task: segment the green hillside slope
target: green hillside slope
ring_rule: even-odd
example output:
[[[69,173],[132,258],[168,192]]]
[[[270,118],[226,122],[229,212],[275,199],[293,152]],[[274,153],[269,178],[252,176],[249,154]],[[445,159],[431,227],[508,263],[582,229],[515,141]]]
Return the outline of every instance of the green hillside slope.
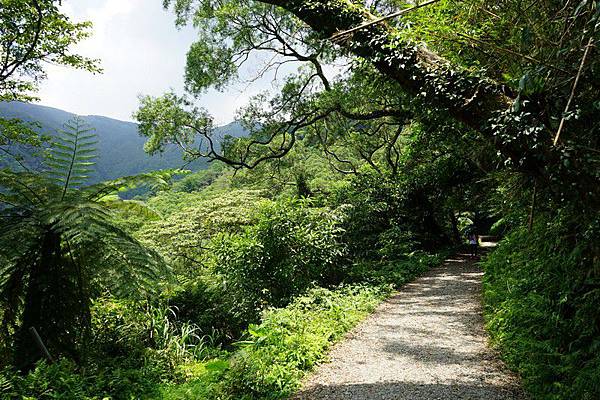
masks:
[[[95,172],[91,179],[95,182],[161,169],[179,168],[185,165],[186,169],[197,170],[205,168],[207,164],[205,160],[198,160],[188,165],[183,161],[181,150],[175,147],[169,147],[161,154],[151,156],[145,153],[143,149],[145,138],[141,137],[138,132],[137,124],[105,117],[92,115],[81,117],[95,128],[98,138],[97,150],[98,156]],[[75,114],[54,108],[27,103],[15,102],[0,103],[0,118],[16,118],[26,121],[36,121],[40,123],[42,132],[51,135]],[[234,122],[225,126],[216,128],[215,136],[219,137],[225,135],[242,136],[246,133],[239,123]]]

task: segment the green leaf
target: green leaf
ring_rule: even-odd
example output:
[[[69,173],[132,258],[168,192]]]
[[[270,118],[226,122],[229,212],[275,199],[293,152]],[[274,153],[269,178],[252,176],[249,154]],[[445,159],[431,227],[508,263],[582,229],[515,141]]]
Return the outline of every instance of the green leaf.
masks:
[[[207,370],[211,372],[223,372],[228,369],[229,369],[230,365],[228,361],[219,359],[217,359],[209,362],[205,364],[206,371]]]

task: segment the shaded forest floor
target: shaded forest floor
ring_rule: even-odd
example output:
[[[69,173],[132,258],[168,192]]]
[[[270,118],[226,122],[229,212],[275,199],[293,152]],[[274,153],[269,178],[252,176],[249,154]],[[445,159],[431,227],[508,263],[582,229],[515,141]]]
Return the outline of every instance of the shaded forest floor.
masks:
[[[483,328],[481,283],[483,272],[474,259],[465,254],[458,254],[411,283],[404,286],[400,292],[380,305],[374,313],[348,334],[344,340],[332,349],[329,363],[322,365],[304,381],[302,389],[293,399],[469,399],[525,399],[516,378],[507,370],[487,344],[487,336]],[[484,249],[494,246],[494,242],[483,242]]]

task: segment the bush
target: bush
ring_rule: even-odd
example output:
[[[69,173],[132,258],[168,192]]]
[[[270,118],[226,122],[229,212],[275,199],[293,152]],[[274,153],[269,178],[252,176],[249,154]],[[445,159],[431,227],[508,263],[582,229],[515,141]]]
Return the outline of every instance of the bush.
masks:
[[[292,393],[298,386],[302,377],[324,357],[329,346],[368,314],[390,291],[384,287],[371,287],[355,285],[341,287],[335,290],[315,288],[295,300],[285,308],[268,310],[264,313],[261,324],[249,326],[244,340],[239,343],[240,349],[234,353],[229,361],[212,361],[208,365],[212,371],[199,379],[180,386],[166,386],[161,394],[162,398],[171,399],[276,399],[283,398]]]
[[[135,398],[148,398],[158,394],[159,384],[167,382],[180,382],[204,375],[207,371],[201,361],[227,353],[214,346],[214,339],[205,334],[196,326],[185,321],[178,321],[176,312],[161,303],[139,303],[108,298],[100,298],[94,304],[92,310],[94,334],[94,341],[90,344],[86,359],[78,365],[67,359],[62,359],[51,365],[41,361],[30,373],[22,375],[10,369],[5,369],[0,376],[0,398],[31,399],[98,399],[129,400]]]
[[[210,335],[213,340],[220,343],[226,344],[239,337],[247,325],[244,313],[238,312],[231,299],[231,294],[221,280],[217,277],[207,274],[198,277],[183,284],[176,289],[168,297],[168,302],[171,308],[176,312],[177,320],[191,323],[198,327],[203,334]]]
[[[558,218],[550,220],[539,218],[531,234],[524,228],[519,229],[507,236],[485,262],[486,275],[484,284],[487,328],[507,363],[522,375],[524,386],[538,399],[600,399],[600,308],[600,278],[598,274],[598,259],[593,257],[595,242],[598,236],[597,224],[590,225],[586,233],[578,237],[571,235],[572,227]]]
[[[0,376],[0,394],[3,399],[17,398],[30,399],[71,399],[75,400],[80,399],[89,399],[85,389],[87,382],[81,379],[76,372],[76,368],[74,363],[68,360],[63,360],[50,366],[44,362],[40,362],[35,369],[25,376],[22,376],[16,372],[9,369],[5,369]]]
[[[221,276],[232,301],[232,306],[244,314],[241,318],[250,321],[256,319],[259,311],[267,306],[285,306],[294,296],[303,292],[314,282],[321,284],[334,283],[339,273],[345,252],[345,248],[340,239],[342,231],[339,226],[342,216],[338,213],[325,209],[310,208],[308,201],[290,201],[264,206],[258,216],[257,224],[247,229],[245,233],[237,235],[223,235],[212,243],[214,271]]]
[[[43,400],[97,400],[109,398],[116,400],[128,400],[134,398],[153,396],[158,392],[158,387],[153,380],[149,378],[147,368],[129,368],[123,363],[116,363],[107,368],[86,370],[79,368],[71,361],[67,359],[63,359],[50,365],[42,361],[32,371],[25,375],[21,375],[14,371],[5,369],[0,376],[0,397],[4,399]]]
[[[346,279],[347,281],[356,283],[360,282],[373,285],[391,285],[396,288],[399,288],[419,274],[424,272],[430,268],[441,263],[447,254],[447,252],[443,252],[438,255],[432,255],[421,252],[414,252],[392,261],[372,262],[360,261],[355,263],[349,270]]]

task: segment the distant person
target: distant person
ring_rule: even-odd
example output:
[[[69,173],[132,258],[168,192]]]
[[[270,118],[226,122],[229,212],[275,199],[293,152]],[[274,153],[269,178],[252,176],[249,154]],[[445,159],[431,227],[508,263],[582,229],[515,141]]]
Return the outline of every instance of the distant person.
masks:
[[[476,234],[474,230],[471,230],[468,235],[467,238],[468,239],[470,255],[474,257],[477,256],[478,251],[479,239],[478,235]]]

